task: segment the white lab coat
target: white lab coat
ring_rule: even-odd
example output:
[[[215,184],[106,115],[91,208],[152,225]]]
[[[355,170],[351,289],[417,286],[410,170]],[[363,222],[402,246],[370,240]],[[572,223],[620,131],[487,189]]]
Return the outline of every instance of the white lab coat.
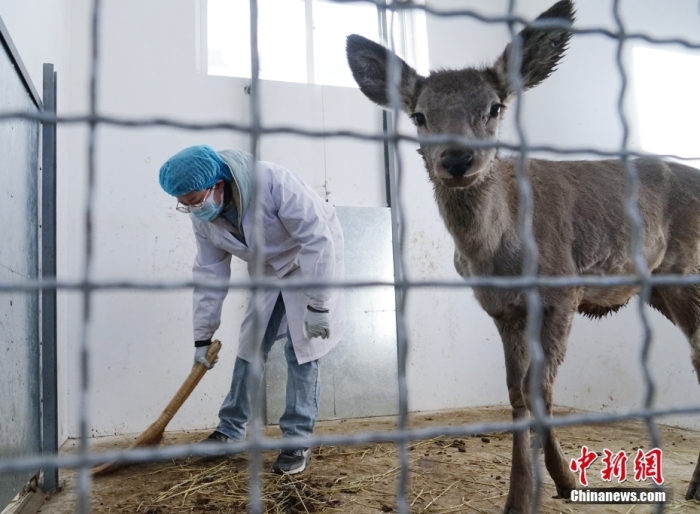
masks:
[[[262,198],[261,204],[264,240],[265,276],[276,276],[281,280],[290,277],[305,277],[338,281],[344,279],[344,238],[334,207],[324,201],[293,172],[270,162],[259,162],[257,166],[261,178]],[[302,290],[284,290],[282,294],[286,310],[286,322],[281,324],[278,337],[285,336],[288,324],[297,360],[301,364],[320,358],[330,351],[340,340],[343,335],[346,319],[343,289],[312,289]],[[253,254],[251,248],[234,237],[229,231],[215,223],[201,221],[191,216],[197,244],[197,254],[193,268],[193,279],[216,279],[229,282],[231,255],[235,256],[249,263],[249,274],[252,270]],[[212,337],[220,324],[222,305],[227,291],[194,288],[194,340],[206,340]],[[331,323],[329,339],[307,338],[303,327],[307,306],[329,310]],[[256,341],[253,332],[253,305],[250,301],[240,331],[238,357],[249,362],[253,361],[262,341]],[[261,320],[265,329],[280,291],[267,290],[263,294]],[[242,231],[249,245],[252,238],[252,217],[247,209],[242,218]]]

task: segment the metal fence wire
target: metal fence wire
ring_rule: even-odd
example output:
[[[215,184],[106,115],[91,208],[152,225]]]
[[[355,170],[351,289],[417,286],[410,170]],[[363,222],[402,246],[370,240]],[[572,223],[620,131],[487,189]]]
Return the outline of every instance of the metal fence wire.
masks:
[[[615,31],[604,28],[580,29],[555,20],[533,21],[515,15],[515,0],[509,0],[507,14],[489,17],[473,10],[440,10],[409,1],[333,0],[337,3],[367,2],[388,13],[417,8],[433,16],[470,18],[485,23],[507,25],[513,40],[509,74],[518,86],[514,103],[517,144],[464,139],[457,136],[418,137],[398,132],[395,123],[382,133],[304,130],[291,126],[262,126],[260,113],[258,37],[258,13],[256,0],[250,0],[252,86],[250,90],[251,123],[247,126],[226,121],[199,123],[164,118],[130,119],[102,115],[97,109],[98,97],[102,0],[92,0],[89,112],[73,116],[11,112],[0,113],[0,122],[27,118],[50,124],[85,124],[89,127],[84,222],[86,229],[83,276],[78,280],[34,280],[0,283],[0,292],[34,292],[44,290],[80,290],[83,300],[82,338],[80,344],[80,402],[79,413],[80,451],[75,455],[37,455],[0,461],[0,473],[60,467],[78,469],[78,512],[85,514],[90,511],[91,466],[107,462],[142,463],[196,456],[250,452],[250,513],[263,513],[260,476],[263,450],[297,448],[300,441],[292,439],[267,439],[262,436],[260,417],[254,416],[249,441],[206,445],[177,445],[90,454],[88,444],[90,417],[88,403],[91,345],[88,339],[93,292],[101,290],[174,290],[200,287],[250,290],[258,307],[262,291],[314,287],[355,287],[394,286],[398,292],[396,306],[398,346],[399,402],[398,428],[390,432],[367,432],[354,435],[311,436],[311,446],[346,445],[391,442],[399,447],[400,470],[396,487],[397,511],[402,514],[410,512],[407,491],[409,476],[408,446],[411,442],[441,436],[465,437],[492,431],[512,432],[533,429],[536,435],[532,449],[535,487],[533,510],[538,512],[543,483],[539,455],[546,428],[644,419],[652,446],[660,444],[655,419],[666,416],[700,414],[700,405],[661,409],[653,405],[655,389],[648,362],[652,335],[645,304],[654,285],[700,285],[700,275],[650,275],[641,248],[643,225],[637,202],[639,176],[630,158],[642,155],[628,149],[629,125],[623,107],[629,82],[622,58],[625,45],[631,41],[642,41],[659,45],[679,45],[688,49],[700,49],[700,43],[674,38],[664,39],[627,31],[620,14],[620,0],[612,0]],[[164,126],[195,131],[222,129],[250,135],[253,161],[257,160],[260,139],[269,134],[293,134],[314,138],[353,138],[380,143],[387,142],[395,160],[395,179],[391,186],[392,214],[400,229],[396,273],[394,282],[363,281],[325,282],[303,279],[278,282],[263,278],[263,255],[256,250],[254,272],[250,279],[221,282],[185,280],[159,281],[137,280],[93,280],[94,222],[93,203],[96,172],[95,152],[96,130],[99,125],[130,127]],[[483,423],[454,427],[408,428],[408,391],[405,371],[409,352],[405,298],[410,288],[467,288],[481,287],[525,290],[527,301],[527,345],[531,358],[532,418],[506,423]],[[404,172],[398,145],[403,141],[431,144],[460,143],[473,148],[494,148],[518,152],[517,179],[519,191],[519,230],[526,247],[522,275],[511,277],[478,276],[458,281],[411,281],[404,279],[404,229],[400,196]],[[619,413],[575,414],[548,419],[541,388],[544,358],[539,336],[543,309],[537,289],[573,287],[639,286],[638,313],[644,332],[638,361],[645,385],[644,407]],[[579,154],[620,159],[626,168],[626,211],[633,228],[631,244],[636,266],[635,276],[581,276],[547,277],[537,275],[537,248],[532,228],[533,200],[525,164],[531,152],[546,152],[561,155]],[[522,25],[547,30],[566,28],[576,35],[601,35],[617,41],[617,66],[622,83],[616,108],[623,128],[619,151],[529,145],[521,121],[522,82],[517,64],[522,59],[518,30]],[[391,111],[395,120],[400,112],[398,61],[389,67]],[[250,237],[254,250],[262,247],[259,191],[256,186],[253,195],[254,230]],[[252,381],[261,384],[262,362],[256,359]],[[259,411],[263,396],[259,387],[254,389],[254,413]],[[257,314],[255,326],[260,340],[265,327]],[[663,512],[663,504],[656,505],[657,512]],[[681,159],[677,156],[663,155],[658,157]]]

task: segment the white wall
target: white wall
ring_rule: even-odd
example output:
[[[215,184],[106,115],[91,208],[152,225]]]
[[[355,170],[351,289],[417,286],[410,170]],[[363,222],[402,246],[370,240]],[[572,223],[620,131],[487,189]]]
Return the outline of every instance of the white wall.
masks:
[[[184,146],[205,142],[217,148],[249,146],[245,136],[225,131],[198,132],[161,128],[128,129],[105,126],[98,128],[93,273],[98,278],[188,279],[194,248],[188,218],[174,212],[174,202],[158,188],[157,173],[161,163]],[[248,80],[200,75],[196,70],[195,0],[150,1],[106,0],[102,20],[99,107],[104,113],[124,117],[166,116],[189,121],[222,120],[248,123],[248,98],[242,91]],[[95,292],[90,324],[92,434],[139,432],[152,421],[189,370],[192,350],[190,292]],[[491,321],[476,304],[471,291],[418,290],[408,294],[410,409],[425,410],[507,403],[501,343]],[[525,95],[524,120],[531,143],[617,148],[621,136],[615,108],[619,81],[613,61],[615,47],[602,36],[577,36],[559,70],[542,85]],[[567,360],[562,367],[554,396],[556,403],[594,410],[616,410],[639,405],[641,381],[635,361],[639,344],[639,326],[634,308],[627,308],[617,315],[596,323],[577,317]],[[59,75],[59,110],[64,113],[84,112],[87,106],[90,0],[66,0],[45,2],[2,0],[0,10],[35,81],[40,84],[41,61],[55,61]],[[277,135],[263,139],[260,156],[296,170],[321,194],[337,205],[385,205],[381,145],[342,139],[304,139],[297,136]],[[356,90],[277,83],[262,84],[263,123],[334,129],[379,130],[380,113]],[[406,261],[410,278],[459,280],[452,267],[453,245],[440,220],[427,177],[413,144],[402,145],[404,212],[407,220]],[[86,127],[59,127],[59,260],[61,277],[80,278],[83,268]],[[508,41],[508,31],[503,26],[428,17],[431,68],[455,67],[492,62]],[[216,371],[210,373],[169,428],[211,427],[229,380],[247,294],[231,291],[219,334],[226,347]],[[62,437],[78,435],[79,350],[83,301],[78,293],[62,293],[59,319]],[[659,404],[689,400],[688,391],[698,391],[685,340],[671,324],[652,312],[655,333],[654,374],[659,384]],[[692,37],[699,17],[695,0],[677,0],[672,7],[647,0],[624,3],[625,13],[635,29]],[[611,25],[610,0],[588,0],[578,4],[579,26]],[[443,8],[466,6],[491,14],[506,12],[506,0],[430,0],[428,4]],[[548,7],[550,1],[536,0],[523,5],[523,14],[532,17]],[[245,277],[245,267],[236,262],[233,277]],[[412,127],[403,116],[401,129],[412,134]],[[513,140],[513,126],[504,128],[504,138]],[[695,420],[682,420],[685,425],[699,427]]]

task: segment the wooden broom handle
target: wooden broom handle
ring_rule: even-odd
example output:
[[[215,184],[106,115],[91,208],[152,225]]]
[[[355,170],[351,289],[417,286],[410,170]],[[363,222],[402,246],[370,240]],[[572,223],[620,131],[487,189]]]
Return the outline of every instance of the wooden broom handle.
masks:
[[[161,433],[198,384],[204,375],[209,370],[206,366],[200,363],[196,363],[193,367],[189,375],[178,390],[156,421],[146,429],[132,445],[137,447],[144,440],[150,440],[155,433]],[[206,356],[207,360],[211,363],[215,361],[221,346],[221,342],[215,339],[209,346]]]

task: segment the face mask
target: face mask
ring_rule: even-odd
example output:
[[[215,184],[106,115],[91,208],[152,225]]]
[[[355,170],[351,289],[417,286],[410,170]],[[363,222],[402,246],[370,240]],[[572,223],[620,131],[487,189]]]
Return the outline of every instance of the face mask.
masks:
[[[221,205],[217,205],[213,198],[214,194],[210,194],[204,202],[198,209],[194,209],[190,211],[190,214],[196,218],[203,221],[211,221],[217,217],[222,210],[223,206],[223,201]]]

